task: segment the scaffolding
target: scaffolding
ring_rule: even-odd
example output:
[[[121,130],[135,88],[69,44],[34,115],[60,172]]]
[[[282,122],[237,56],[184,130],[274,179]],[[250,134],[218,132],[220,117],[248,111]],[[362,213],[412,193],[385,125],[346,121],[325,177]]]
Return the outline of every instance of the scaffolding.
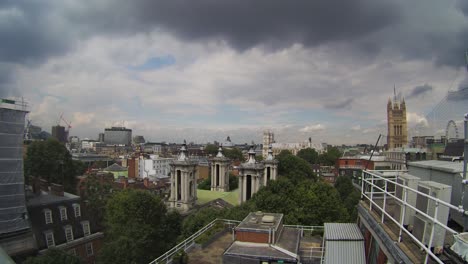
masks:
[[[28,220],[25,198],[23,170],[23,143],[25,124],[25,116],[28,112],[28,105],[22,100],[0,99],[0,237],[27,230],[31,227]]]

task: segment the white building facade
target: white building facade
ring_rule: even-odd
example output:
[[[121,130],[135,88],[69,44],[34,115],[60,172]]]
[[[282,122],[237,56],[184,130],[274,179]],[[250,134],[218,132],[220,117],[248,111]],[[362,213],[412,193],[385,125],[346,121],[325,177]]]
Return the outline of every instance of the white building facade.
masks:
[[[149,178],[156,181],[156,178],[167,177],[170,172],[170,163],[175,159],[169,158],[163,158],[156,155],[150,155],[150,159],[140,156],[139,161],[138,178]]]

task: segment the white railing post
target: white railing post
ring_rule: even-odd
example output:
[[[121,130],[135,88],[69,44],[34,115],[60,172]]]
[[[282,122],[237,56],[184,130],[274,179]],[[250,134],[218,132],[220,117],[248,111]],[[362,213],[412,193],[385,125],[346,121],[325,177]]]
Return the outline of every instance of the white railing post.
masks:
[[[364,182],[365,176],[364,178],[365,173],[364,169],[362,172],[361,170],[361,199],[363,199],[364,195],[363,197],[363,192],[365,192],[364,186]]]
[[[370,183],[371,188],[370,193],[371,191],[370,195],[370,199],[371,200],[370,207],[370,211],[372,211],[373,200],[373,196],[374,182],[374,175],[372,172],[371,177],[371,185]]]
[[[387,183],[389,182],[385,181],[384,188],[384,193],[383,206],[382,210],[381,223],[384,223],[385,210],[386,206],[386,198],[388,189],[387,188]]]
[[[400,227],[399,233],[398,242],[401,242],[402,238],[402,233],[404,226],[404,222],[406,210],[407,198],[407,194],[408,190],[406,188],[402,188],[404,189],[404,193],[403,195],[404,197],[402,207],[404,209],[399,209],[403,211],[402,212],[400,216],[399,229]]]
[[[434,219],[437,219],[439,203],[436,199],[435,203],[435,207],[434,216],[432,223],[431,233],[429,242],[428,247],[428,249],[430,252],[432,244],[435,231],[435,230],[437,223],[435,223]],[[429,257],[429,252],[426,255],[425,263],[428,263]]]

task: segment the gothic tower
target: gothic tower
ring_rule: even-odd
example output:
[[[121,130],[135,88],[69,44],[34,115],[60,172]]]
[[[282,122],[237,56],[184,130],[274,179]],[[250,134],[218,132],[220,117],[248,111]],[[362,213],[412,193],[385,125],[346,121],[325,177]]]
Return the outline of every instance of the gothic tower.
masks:
[[[263,185],[266,186],[270,180],[276,180],[277,178],[277,174],[278,162],[273,156],[272,146],[270,145],[269,147],[268,154],[266,158],[263,163],[264,163],[265,168],[264,169],[264,174]]]
[[[388,128],[387,137],[387,148],[389,149],[405,147],[407,145],[408,141],[407,119],[406,116],[406,106],[404,98],[400,100],[397,99],[396,93],[395,93],[393,101],[389,98],[387,106],[387,124]]]
[[[170,163],[171,171],[171,192],[169,200],[169,206],[178,210],[182,212],[185,212],[192,208],[195,204],[197,199],[196,189],[197,184],[196,169],[197,164],[189,159],[185,141],[181,148],[178,158]]]
[[[229,191],[229,170],[230,160],[222,154],[222,148],[220,145],[217,156],[212,159],[211,166],[211,191],[218,191],[225,192]]]
[[[239,202],[240,204],[250,199],[259,189],[263,184],[264,163],[258,163],[255,158],[255,152],[253,147],[251,147],[248,153],[249,154],[249,158],[247,162],[240,165],[239,176]]]

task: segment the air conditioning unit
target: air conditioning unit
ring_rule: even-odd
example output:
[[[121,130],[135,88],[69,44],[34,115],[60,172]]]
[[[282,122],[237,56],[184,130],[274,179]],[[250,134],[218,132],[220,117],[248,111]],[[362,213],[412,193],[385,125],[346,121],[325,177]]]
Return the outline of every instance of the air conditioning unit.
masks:
[[[397,200],[395,207],[394,214],[394,218],[401,223],[411,231],[414,225],[414,220],[415,210],[407,206],[405,207],[401,201]],[[414,176],[406,173],[398,176],[396,182],[403,185],[408,187],[414,190],[417,190],[418,185],[420,178]],[[416,204],[416,193],[412,191],[408,190],[407,192],[406,199],[407,203],[413,206],[417,205]],[[395,196],[400,199],[404,201],[404,195],[405,189],[399,185],[395,185]],[[400,219],[403,215],[404,210],[404,219]]]
[[[433,225],[433,222],[431,218],[435,218],[441,223],[445,225],[447,224],[449,212],[449,208],[443,205],[439,205],[437,216],[435,214],[435,201],[425,196],[418,194],[416,201],[416,208],[426,213],[429,217],[417,212],[415,213],[413,234],[417,238],[424,244],[428,246]],[[420,181],[418,185],[418,191],[426,194],[445,202],[450,203],[451,192],[452,188],[451,186],[431,181]],[[435,225],[434,232],[433,242],[431,246],[434,248],[435,253],[439,253],[443,248],[446,230],[439,225]]]

